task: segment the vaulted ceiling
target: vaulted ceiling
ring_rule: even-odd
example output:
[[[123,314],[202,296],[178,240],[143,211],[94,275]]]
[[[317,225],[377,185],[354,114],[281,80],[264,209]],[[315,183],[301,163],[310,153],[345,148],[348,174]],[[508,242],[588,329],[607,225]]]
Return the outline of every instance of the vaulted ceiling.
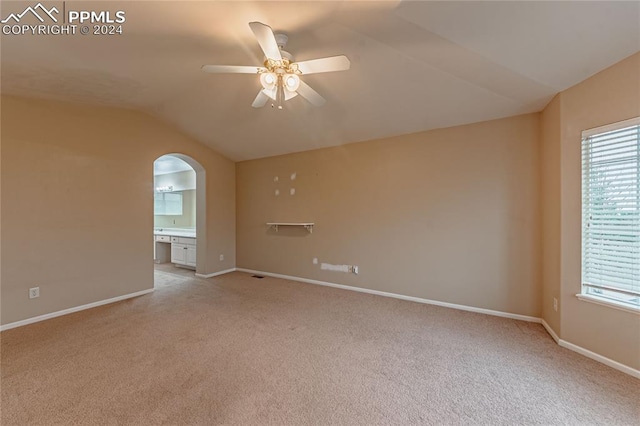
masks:
[[[640,50],[640,2],[455,2],[378,1],[374,2],[66,2],[66,7],[90,10],[123,10],[127,13],[122,35],[24,36],[3,35],[1,41],[1,89],[3,93],[83,102],[140,109],[157,116],[232,159],[245,160],[480,121],[541,110],[555,94]],[[328,100],[323,107],[313,107],[299,96],[286,102],[284,110],[250,107],[261,85],[254,75],[205,74],[199,69],[205,64],[262,65],[263,55],[247,23],[258,20],[289,36],[287,49],[298,61],[342,54],[351,58],[350,71],[302,76],[305,81]],[[1,17],[20,11],[32,3],[2,2]],[[50,6],[62,2],[42,2]]]

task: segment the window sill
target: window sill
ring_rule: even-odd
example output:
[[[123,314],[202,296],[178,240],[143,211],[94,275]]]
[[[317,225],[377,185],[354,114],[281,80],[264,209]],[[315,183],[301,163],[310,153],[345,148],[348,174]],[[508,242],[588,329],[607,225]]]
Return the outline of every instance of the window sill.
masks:
[[[633,307],[625,304],[603,299],[595,296],[582,294],[576,294],[576,296],[579,300],[600,305],[640,315],[640,308]]]

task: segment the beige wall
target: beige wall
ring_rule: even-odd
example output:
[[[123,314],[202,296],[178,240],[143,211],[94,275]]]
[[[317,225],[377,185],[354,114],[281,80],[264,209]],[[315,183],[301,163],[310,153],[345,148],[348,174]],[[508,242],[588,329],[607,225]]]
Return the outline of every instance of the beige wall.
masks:
[[[561,307],[560,272],[560,207],[561,203],[560,190],[560,174],[561,170],[560,157],[561,136],[560,127],[560,95],[557,95],[544,110],[541,116],[541,182],[542,228],[543,235],[542,252],[542,278],[543,282],[542,301],[542,317],[557,335],[561,335],[560,311]],[[554,310],[554,298],[556,298],[558,310]]]
[[[640,52],[601,72],[579,84],[561,93],[561,179],[560,183],[561,199],[561,257],[562,339],[634,368],[640,370],[640,315],[610,308],[578,300],[575,295],[581,291],[581,131],[588,129],[640,116]]]
[[[238,267],[338,283],[441,301],[539,317],[541,312],[541,227],[539,197],[539,113],[308,152],[237,163],[237,261]],[[267,230],[265,223],[271,221],[316,222],[312,235],[302,229],[282,229],[277,233]],[[360,275],[324,271],[311,262],[315,256],[320,262],[359,265]],[[291,187],[297,189],[294,196],[288,195]],[[291,182],[290,175],[295,172],[298,178]]]
[[[2,202],[1,319],[4,324],[153,287],[153,161],[164,153],[183,153],[195,159],[206,170],[206,224],[204,241],[198,241],[198,272],[209,273],[235,267],[235,166],[232,162],[146,114],[125,110],[3,96],[1,124]],[[28,300],[28,287],[40,286],[40,298]],[[225,262],[218,261],[219,254],[225,254]]]

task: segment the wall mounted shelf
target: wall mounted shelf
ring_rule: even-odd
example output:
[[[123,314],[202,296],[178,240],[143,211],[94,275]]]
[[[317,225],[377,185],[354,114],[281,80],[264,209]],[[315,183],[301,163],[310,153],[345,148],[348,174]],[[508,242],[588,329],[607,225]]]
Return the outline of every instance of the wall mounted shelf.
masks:
[[[277,233],[278,231],[278,227],[281,226],[294,226],[303,227],[310,233],[312,233],[314,224],[309,222],[303,223],[278,222],[271,222],[266,224],[270,228],[274,228]]]

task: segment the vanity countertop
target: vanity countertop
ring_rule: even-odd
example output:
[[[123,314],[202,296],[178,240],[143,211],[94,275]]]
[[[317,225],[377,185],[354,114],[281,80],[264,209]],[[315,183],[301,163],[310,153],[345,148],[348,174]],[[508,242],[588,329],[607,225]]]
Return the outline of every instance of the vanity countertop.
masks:
[[[194,229],[172,228],[154,228],[154,235],[159,235],[170,236],[190,238],[196,238],[196,232]]]

